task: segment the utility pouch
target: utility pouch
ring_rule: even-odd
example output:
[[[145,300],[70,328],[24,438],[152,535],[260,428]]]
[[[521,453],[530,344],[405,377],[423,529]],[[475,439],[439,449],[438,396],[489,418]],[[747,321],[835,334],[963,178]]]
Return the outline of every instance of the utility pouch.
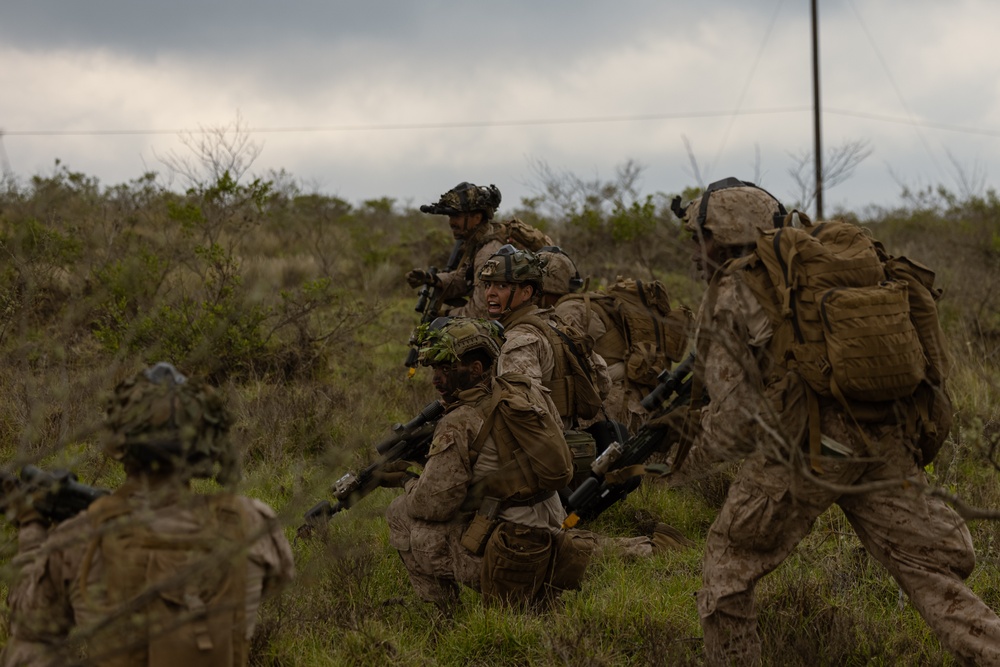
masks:
[[[497,518],[500,508],[498,499],[486,497],[462,536],[460,544],[471,553],[476,556],[482,556],[489,540],[499,522]]]
[[[504,520],[494,532],[484,553],[480,584],[484,601],[514,606],[527,606],[535,602],[546,580],[553,551],[553,537],[547,529],[528,527]]]

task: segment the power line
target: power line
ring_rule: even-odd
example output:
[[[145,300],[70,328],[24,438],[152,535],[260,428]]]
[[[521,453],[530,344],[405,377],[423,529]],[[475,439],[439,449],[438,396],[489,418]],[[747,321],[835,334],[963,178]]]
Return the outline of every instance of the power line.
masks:
[[[691,119],[738,115],[761,115],[800,112],[808,107],[781,107],[738,111],[715,111],[668,113],[565,118],[506,120],[464,121],[425,123],[405,123],[321,126],[276,127],[246,128],[249,133],[299,133],[449,129],[495,127],[591,124],[679,119]],[[200,127],[196,129],[110,129],[88,130],[6,130],[6,136],[91,136],[126,135],[208,134],[218,132],[215,128]]]
[[[432,123],[415,123],[247,128],[246,132],[259,134],[382,131],[479,128],[484,127],[542,126],[693,119],[719,117],[763,115],[806,112],[811,111],[810,106],[793,106],[749,110],[688,112],[592,117],[482,121],[463,121]],[[114,129],[80,130],[2,130],[3,136],[99,136],[132,135],[207,134],[218,132],[216,128],[201,127],[196,129]],[[981,136],[1000,137],[1000,130],[955,125],[859,111],[825,107],[823,113],[861,118],[894,124],[924,127]]]
[[[1000,137],[1000,130],[993,130],[946,124],[928,121],[918,121],[913,119],[863,112],[859,112],[827,107],[823,109],[824,113],[830,113],[836,115],[855,117],[902,125],[909,125],[969,134],[981,136]]]

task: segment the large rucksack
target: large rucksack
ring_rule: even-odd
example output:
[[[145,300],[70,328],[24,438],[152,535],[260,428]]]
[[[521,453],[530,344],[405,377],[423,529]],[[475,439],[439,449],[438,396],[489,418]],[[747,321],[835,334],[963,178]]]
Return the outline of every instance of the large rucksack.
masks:
[[[857,422],[882,421],[893,411],[893,402],[903,401],[912,407],[922,435],[921,463],[930,463],[947,431],[940,428],[951,406],[943,387],[948,368],[945,340],[938,321],[933,288],[933,272],[905,258],[890,258],[863,228],[842,221],[812,224],[801,214],[805,227],[783,227],[760,234],[753,254],[735,261],[729,270],[746,269],[745,280],[771,318],[775,331],[771,344],[774,358],[800,376],[817,396],[836,399]],[[815,458],[819,454],[818,428],[811,428],[810,449]],[[818,425],[818,413],[809,416]]]
[[[658,384],[657,376],[684,357],[692,322],[692,312],[686,308],[671,309],[668,293],[660,281],[642,281],[619,277],[615,284],[605,291],[566,295],[560,300],[581,299],[587,301],[589,317],[591,304],[595,305],[607,332],[596,343],[594,350],[611,364],[622,361],[625,365],[626,375],[631,382],[645,390],[650,390]]]

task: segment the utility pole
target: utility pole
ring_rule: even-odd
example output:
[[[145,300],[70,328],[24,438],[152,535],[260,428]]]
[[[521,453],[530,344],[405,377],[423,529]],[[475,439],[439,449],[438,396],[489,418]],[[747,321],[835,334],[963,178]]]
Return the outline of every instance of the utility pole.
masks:
[[[821,114],[820,97],[818,25],[817,0],[811,0],[812,34],[812,51],[814,123],[815,187],[816,209],[816,221],[823,220],[823,182],[821,125],[820,118]]]

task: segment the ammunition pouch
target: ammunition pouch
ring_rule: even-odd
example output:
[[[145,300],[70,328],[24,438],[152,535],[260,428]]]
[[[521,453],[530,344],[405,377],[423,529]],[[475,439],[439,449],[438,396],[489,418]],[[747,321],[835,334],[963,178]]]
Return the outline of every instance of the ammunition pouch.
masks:
[[[504,520],[493,532],[486,545],[481,573],[481,588],[484,601],[513,606],[529,606],[539,599],[549,573],[553,550],[553,535],[546,529],[529,527]]]
[[[559,592],[567,590],[579,590],[591,558],[597,547],[597,540],[595,535],[586,531],[572,530],[562,530],[555,536],[554,545],[554,551],[547,583],[552,592]]]
[[[461,537],[460,544],[471,553],[476,556],[482,556],[489,540],[499,522],[497,518],[500,510],[499,501],[494,498],[486,498]]]
[[[567,487],[574,489],[591,475],[591,465],[597,454],[597,444],[594,436],[588,431],[571,430],[563,432],[572,456],[573,476]]]

